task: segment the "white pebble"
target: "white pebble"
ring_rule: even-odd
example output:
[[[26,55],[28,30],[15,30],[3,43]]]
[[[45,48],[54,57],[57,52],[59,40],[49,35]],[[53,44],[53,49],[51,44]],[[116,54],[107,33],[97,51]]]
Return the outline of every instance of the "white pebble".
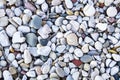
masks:
[[[12,62],[13,61],[15,60],[15,55],[12,53],[11,52],[8,56],[8,60]]]
[[[99,30],[104,31],[107,29],[107,23],[97,23],[97,24],[96,26]]]
[[[96,80],[105,80],[100,76],[96,76],[95,79]]]
[[[95,43],[95,47],[97,50],[101,50],[103,47],[102,48],[102,43],[98,41],[96,42]]]
[[[24,50],[24,55],[23,53],[24,57],[24,62],[27,64],[31,63],[32,59],[32,57],[28,50]]]
[[[9,71],[5,70],[3,72],[3,76],[4,80],[13,80],[13,78]]]
[[[120,61],[120,55],[116,54],[112,54],[113,59],[116,61]]]
[[[109,74],[114,75],[119,72],[119,66],[116,66],[111,68],[111,73]]]
[[[73,4],[71,0],[65,0],[66,7],[70,9],[73,7]]]
[[[83,56],[83,52],[78,48],[77,47],[74,51],[74,54],[78,57],[82,57]]]
[[[116,7],[109,7],[106,12],[109,17],[113,17],[116,16],[117,12],[117,11]]]

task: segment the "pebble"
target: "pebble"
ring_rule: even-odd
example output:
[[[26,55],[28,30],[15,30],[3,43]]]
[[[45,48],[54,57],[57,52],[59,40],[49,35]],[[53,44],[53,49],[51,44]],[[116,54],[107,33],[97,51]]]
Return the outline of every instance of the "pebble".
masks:
[[[29,71],[25,74],[29,77],[36,77],[35,71],[29,70],[31,71]]]
[[[110,8],[109,6],[106,12],[109,17],[113,17],[116,16],[117,12],[117,11],[116,7],[111,6]]]
[[[11,53],[10,53],[7,58],[8,58],[8,60],[12,62],[13,61],[15,60],[15,55]]]
[[[120,61],[120,55],[116,54],[112,54],[113,59],[116,61]]]
[[[87,4],[83,9],[84,14],[87,16],[93,16],[95,13],[96,12],[94,7],[91,5]]]
[[[87,53],[92,56],[93,55],[99,55],[100,53],[95,50],[92,50]]]
[[[23,43],[25,40],[25,36],[24,38],[21,32],[16,32],[13,34],[12,41],[14,43]]]
[[[96,27],[100,30],[103,31],[105,31],[106,30],[108,25],[106,24],[108,23],[97,23]]]
[[[75,33],[71,33],[66,36],[67,42],[69,45],[77,46],[78,44],[78,38]]]
[[[73,73],[72,76],[73,80],[79,80],[79,75],[81,74],[77,71]]]
[[[97,50],[101,50],[103,47],[102,48],[102,43],[98,41],[96,42],[95,43],[95,47]]]
[[[3,71],[3,76],[4,80],[13,80],[13,78],[10,72],[6,70]]]
[[[85,63],[92,61],[92,57],[89,55],[85,55],[81,57],[80,60]]]
[[[72,59],[73,64],[79,67],[79,66],[83,63],[79,60],[74,59],[73,61]]]
[[[95,77],[95,80],[105,80],[100,76],[99,75]]]
[[[61,0],[52,0],[51,4],[54,6],[59,6],[57,5],[61,4]]]
[[[26,35],[26,41],[29,45],[33,47],[36,46],[37,42],[37,36],[33,33],[29,33],[27,34]]]
[[[46,73],[45,75],[41,75],[37,76],[37,80],[44,80],[49,77],[48,76]]]
[[[4,54],[2,53],[4,52],[0,51],[0,57]]]
[[[84,44],[81,49],[83,53],[88,53],[89,51],[89,44]]]
[[[27,26],[19,26],[18,29],[18,31],[21,31],[22,33],[26,33],[30,32],[30,28]]]
[[[70,23],[72,26],[72,30],[74,31],[78,31],[79,27],[80,26],[78,22],[76,21],[71,20]]]
[[[41,70],[43,74],[48,74],[48,73],[50,69],[50,65],[45,65],[41,67]]]
[[[58,17],[55,21],[55,25],[57,26],[61,26],[62,24],[62,22],[64,18],[62,17]]]
[[[0,9],[0,17],[6,16],[4,15],[6,14],[4,9]]]
[[[25,13],[22,17],[23,24],[27,24],[30,20],[30,16],[26,14]]]
[[[19,25],[23,24],[22,23],[22,19],[19,17],[12,17],[12,20]]]
[[[39,55],[48,56],[51,51],[51,48],[48,46],[44,46],[46,47],[39,47],[37,51],[37,52]]]
[[[14,12],[16,16],[20,16],[22,13],[21,9],[19,8],[15,8]]]
[[[64,49],[65,51],[66,46],[64,45],[60,45],[56,47],[56,51],[59,53],[63,53]]]
[[[36,15],[35,14],[30,22],[30,27],[34,27],[35,29],[39,29],[40,28],[42,24],[42,19],[38,16]]]
[[[13,62],[12,60],[12,64],[16,69],[18,67],[18,63],[15,59]]]
[[[71,9],[73,6],[73,4],[71,0],[65,0],[65,4],[68,9]]]
[[[90,65],[86,63],[84,65],[84,70],[89,71],[90,69],[91,65]]]
[[[82,70],[82,76],[86,76],[84,77],[88,76],[88,73],[86,71]]]
[[[48,5],[45,1],[41,6],[41,8],[43,12],[47,12],[48,8]]]
[[[106,6],[108,6],[113,3],[114,0],[104,0],[105,7]]]
[[[42,46],[46,46],[48,43],[48,39],[47,38],[45,39],[40,39],[40,43]]]
[[[16,31],[17,31],[15,27],[16,26],[10,25],[9,24],[6,28],[6,32],[11,38]]]
[[[119,66],[115,66],[111,68],[111,70],[110,74],[113,75],[117,74],[119,71]]]
[[[105,79],[109,79],[110,77],[110,75],[106,73],[104,73],[103,75],[102,73],[102,78]]]
[[[23,53],[24,57],[24,62],[27,64],[31,63],[32,59],[32,57],[28,50],[24,50],[24,55]]]
[[[26,8],[34,12],[36,11],[36,8],[29,2],[25,2],[24,4]]]
[[[36,0],[36,4],[40,4],[39,5],[45,2],[45,0]]]
[[[78,57],[82,57],[83,56],[83,52],[78,48],[77,47],[74,51],[74,54]]]
[[[16,68],[12,67],[9,67],[9,73],[10,71],[11,75],[15,75],[17,73]]]
[[[0,17],[0,27],[4,27],[8,25],[8,17],[4,16],[5,17]]]
[[[10,42],[8,37],[5,31],[3,30],[1,31],[0,32],[0,44],[4,47],[5,47],[10,45]]]
[[[68,75],[66,79],[67,80],[74,80],[71,75]]]
[[[61,77],[64,77],[65,74],[62,68],[57,67],[56,69],[56,73]]]
[[[0,63],[1,66],[5,67],[7,64],[7,62],[3,60],[1,60]]]
[[[35,67],[35,70],[37,74],[37,75],[41,75],[42,71],[41,72],[41,68],[42,67],[39,66]]]

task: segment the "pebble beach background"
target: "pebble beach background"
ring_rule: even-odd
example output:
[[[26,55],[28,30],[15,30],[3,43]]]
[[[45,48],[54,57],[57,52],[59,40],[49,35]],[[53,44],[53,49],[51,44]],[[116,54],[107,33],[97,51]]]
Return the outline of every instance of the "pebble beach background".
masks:
[[[0,80],[120,80],[120,0],[0,0]]]

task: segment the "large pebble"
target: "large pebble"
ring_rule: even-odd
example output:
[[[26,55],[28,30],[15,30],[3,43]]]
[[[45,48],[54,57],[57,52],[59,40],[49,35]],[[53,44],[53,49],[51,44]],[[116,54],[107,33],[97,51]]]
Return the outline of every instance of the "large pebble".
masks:
[[[27,26],[19,26],[18,29],[18,31],[21,31],[22,33],[26,33],[30,32],[30,28]]]
[[[73,7],[73,4],[71,0],[65,0],[66,7],[70,9]]]
[[[3,30],[1,31],[0,32],[0,44],[4,47],[5,47],[10,45],[10,42],[8,37],[5,31]]]
[[[32,59],[32,57],[28,50],[25,50],[24,53],[24,62],[27,64],[31,63]]]
[[[85,63],[92,61],[92,57],[89,55],[85,55],[81,57],[81,61]]]
[[[25,36],[24,38],[21,32],[16,32],[13,34],[12,41],[14,43],[21,43],[25,41]]]
[[[58,68],[60,67],[56,68],[56,72],[60,77],[64,77],[65,73],[62,68]]]
[[[0,17],[0,27],[4,27],[8,25],[8,17],[4,16],[5,17]]]
[[[42,19],[38,16],[36,15],[35,14],[30,22],[30,26],[36,28],[34,29],[39,29],[41,27],[42,21]]]
[[[96,10],[95,10],[94,6],[88,4],[84,7],[83,11],[86,16],[93,16],[94,15]]]
[[[78,57],[82,57],[83,56],[83,52],[78,48],[77,47],[74,51],[74,54]]]
[[[44,56],[48,56],[51,51],[51,48],[48,46],[44,46],[46,47],[39,47],[37,51],[37,53]]]
[[[96,26],[99,30],[104,31],[107,29],[107,23],[97,23],[97,24]]]
[[[54,6],[56,6],[60,4],[61,4],[61,0],[52,0],[51,4]]]
[[[109,17],[113,17],[116,16],[117,12],[117,11],[116,7],[108,7],[108,8],[106,12]]]
[[[13,78],[9,71],[5,70],[4,72],[3,70],[3,76],[4,80],[13,80]]]
[[[96,80],[105,80],[100,76],[96,76],[95,79]]]
[[[4,9],[0,9],[0,17],[6,16],[5,15],[5,10]]]
[[[28,33],[26,36],[26,40],[29,45],[33,47],[34,46],[36,46],[37,42],[37,36],[33,33]]]
[[[109,74],[113,75],[117,74],[119,71],[119,66],[116,66],[111,68],[111,73]]]
[[[77,46],[78,44],[78,38],[75,33],[71,33],[66,36],[67,42],[69,45]]]
[[[112,54],[113,59],[116,61],[120,61],[120,55],[116,54]]]
[[[9,24],[6,28],[6,32],[11,38],[16,31],[17,31],[15,27],[16,26],[10,25]]]

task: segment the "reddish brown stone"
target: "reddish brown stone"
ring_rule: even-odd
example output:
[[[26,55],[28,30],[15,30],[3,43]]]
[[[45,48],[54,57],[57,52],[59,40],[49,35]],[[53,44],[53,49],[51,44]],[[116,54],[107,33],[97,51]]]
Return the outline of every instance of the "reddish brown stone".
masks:
[[[79,60],[76,59],[72,60],[73,64],[76,64],[74,65],[79,66],[83,63]]]
[[[99,3],[99,7],[102,8],[104,7],[104,3]]]
[[[77,0],[72,0],[73,3],[77,2]]]

